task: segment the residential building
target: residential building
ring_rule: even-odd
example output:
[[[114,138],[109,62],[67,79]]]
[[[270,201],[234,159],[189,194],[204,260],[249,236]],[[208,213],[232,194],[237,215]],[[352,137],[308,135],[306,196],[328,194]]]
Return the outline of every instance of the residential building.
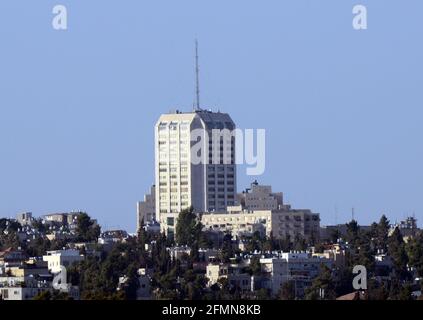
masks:
[[[67,213],[50,213],[52,214],[47,214],[43,216],[43,220],[47,223],[57,223],[61,225],[63,225],[67,224]]]
[[[406,242],[411,238],[416,237],[418,234],[419,230],[417,226],[417,219],[413,216],[409,216],[411,217],[408,217],[404,220],[391,226],[390,235],[396,229],[394,228],[398,228],[401,233],[401,234]]]
[[[185,113],[178,111],[161,116],[155,126],[155,155],[156,197],[156,216],[160,222],[161,228],[169,237],[173,237],[178,214],[183,210],[192,206],[196,212],[221,211],[235,203],[236,187],[235,142],[235,124],[227,113],[214,112],[199,109],[192,112]]]
[[[247,291],[251,291],[251,277],[249,273],[244,272],[242,267],[237,264],[221,263],[214,263],[212,262],[207,265],[206,270],[206,276],[208,279],[208,285],[209,287],[215,284],[218,284],[220,279],[226,278],[231,288],[237,288],[241,291],[245,292]]]
[[[333,261],[335,266],[337,267],[341,267],[345,266],[346,259],[345,261],[346,250],[345,246],[339,243],[335,243],[337,244],[332,244],[326,245],[322,253],[317,253],[313,251],[313,257],[316,257],[325,258]]]
[[[137,202],[137,231],[142,225],[142,223],[147,224],[152,222],[156,220],[156,206],[155,189],[156,189],[155,185],[152,185],[150,190],[150,194],[146,194],[143,201]]]
[[[191,248],[187,246],[182,246],[180,247],[176,246],[172,246],[174,247],[167,248],[167,249],[172,260],[180,260],[184,257],[189,256],[191,253]]]
[[[65,227],[71,231],[75,230],[77,226],[77,221],[78,217],[84,212],[78,211],[74,211],[76,212],[62,213],[55,213],[44,215],[42,218],[44,222],[48,225],[53,226]],[[97,220],[93,220],[94,223],[97,224]]]
[[[263,277],[261,282],[261,286],[270,290],[273,296],[277,295],[285,282],[292,281],[294,285],[296,296],[300,297],[304,296],[304,289],[310,286],[313,279],[318,276],[322,263],[330,267],[332,266],[332,261],[328,259],[319,257],[313,257],[310,253],[300,252],[290,252],[288,253],[280,253],[269,258],[265,257],[260,259],[261,268]]]
[[[0,251],[0,267],[9,267],[20,266],[27,258],[26,254],[21,250],[14,250],[11,248],[9,248],[3,251]]]
[[[289,238],[293,240],[297,236],[307,239],[314,237],[319,239],[320,219],[319,214],[313,213],[309,209],[297,210],[292,209],[272,210],[243,210],[239,207],[228,207],[228,212],[216,213],[205,213],[201,215],[201,221],[204,226],[205,230],[220,232],[229,232],[238,237],[249,236],[257,231],[268,237],[272,236],[278,239],[285,239]]]
[[[99,245],[100,244],[109,244],[120,243],[125,242],[128,237],[129,237],[128,233],[124,230],[109,230],[102,233],[101,234],[98,240]]]
[[[48,270],[53,273],[57,273],[61,271],[61,266],[68,267],[75,263],[79,262],[84,260],[84,256],[80,254],[78,250],[72,249],[65,250],[47,251],[47,255],[43,255],[43,261],[46,261],[48,264]]]
[[[276,210],[283,206],[283,192],[272,193],[272,187],[265,185],[259,185],[256,179],[251,185],[251,187],[242,192],[237,195],[238,204],[243,208],[247,210]]]
[[[34,220],[34,219],[31,212],[25,212],[17,214],[16,219],[19,223],[23,226],[29,225],[30,226]]]
[[[272,229],[272,211],[268,210],[256,211],[247,211],[239,209],[241,211],[231,211],[235,208],[230,207],[228,212],[205,213],[201,215],[201,222],[203,225],[205,230],[226,233],[230,233],[234,236],[240,238],[244,236],[249,236],[253,234],[257,231],[264,235],[270,236]]]
[[[160,232],[160,224],[156,221],[152,220],[154,221],[148,222],[148,223],[144,225],[144,229],[147,233],[154,234],[159,234]]]
[[[19,265],[11,266],[4,266],[0,267],[0,300],[31,300],[37,295],[45,291],[53,292],[53,275],[49,272],[47,263],[33,258],[29,260],[21,260]],[[74,299],[79,299],[79,288],[71,285],[63,283],[57,289],[62,292],[69,294],[70,297]]]
[[[150,300],[152,299],[151,288],[151,279],[150,275],[147,274],[147,272],[146,268],[140,268],[137,272],[139,285],[136,291],[136,300]],[[126,275],[119,277],[117,291],[123,291],[127,288],[129,279],[127,275]]]

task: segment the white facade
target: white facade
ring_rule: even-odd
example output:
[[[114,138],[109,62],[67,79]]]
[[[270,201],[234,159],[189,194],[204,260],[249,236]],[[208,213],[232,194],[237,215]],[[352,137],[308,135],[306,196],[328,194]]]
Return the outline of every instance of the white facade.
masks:
[[[209,263],[206,268],[206,276],[208,280],[208,285],[209,287],[215,284],[219,283],[219,279],[226,278],[230,286],[239,288],[242,291],[251,291],[251,276],[247,273],[242,272],[242,268],[237,265],[226,264],[222,263],[218,264],[213,263]]]
[[[43,261],[46,261],[48,264],[48,270],[53,273],[57,273],[61,271],[61,266],[68,267],[75,263],[79,262],[84,260],[84,256],[79,254],[79,250],[69,249],[67,250],[47,251],[47,255],[43,256]]]
[[[0,268],[0,300],[30,300],[42,292],[48,291],[53,292],[53,280],[54,276],[50,273],[47,267],[47,263],[32,259],[22,263],[20,266]],[[68,284],[63,283],[58,290],[61,292],[69,294],[70,297],[74,299],[79,299],[79,288]]]
[[[241,193],[237,195],[238,202],[244,209],[249,210],[276,210],[283,206],[283,192],[273,193],[271,186],[265,185],[259,185],[256,181],[251,184],[251,187],[247,189]]]
[[[295,285],[296,294],[300,296],[304,294],[304,290],[319,273],[322,263],[329,266],[333,263],[328,259],[317,257],[313,257],[308,253],[300,252],[302,253],[281,253],[279,257],[265,258],[260,259],[261,268],[263,273],[267,279],[264,284],[268,289],[270,289],[273,295],[277,295],[283,284],[288,281],[293,281]]]
[[[220,130],[227,129],[232,133],[236,126],[229,115],[224,113],[201,110],[188,113],[179,112],[161,115],[155,127],[155,165],[156,187],[156,216],[159,220],[162,230],[167,234],[174,234],[177,217],[182,210],[192,206],[196,212],[215,211],[225,210],[227,206],[234,205],[236,192],[235,139],[234,135],[217,140],[212,139],[212,130]],[[196,163],[195,159],[201,158],[200,163]],[[202,148],[194,151],[194,146]],[[221,157],[216,158],[217,153]]]
[[[263,235],[270,236],[272,229],[272,211],[268,210],[264,210],[260,211],[242,211],[227,213],[204,213],[201,217],[201,222],[206,230],[222,232],[229,232],[233,235],[238,236],[247,235],[251,235],[256,231],[262,231]]]
[[[251,235],[257,231],[268,237],[272,236],[278,239],[285,239],[289,238],[293,241],[297,235],[305,239],[313,237],[319,238],[320,224],[319,214],[312,213],[310,210],[295,210],[286,208],[281,210],[243,210],[239,207],[228,207],[228,212],[216,213],[204,213],[201,217],[201,221],[205,229],[212,231],[229,232],[236,236]]]
[[[25,213],[21,213],[17,214],[17,221],[23,226],[27,225],[31,225],[34,220],[34,219],[31,212],[23,212]]]
[[[44,291],[48,291],[51,289],[39,287],[31,288],[33,287],[6,287],[4,288],[0,288],[0,297],[4,300],[31,300],[40,293]]]

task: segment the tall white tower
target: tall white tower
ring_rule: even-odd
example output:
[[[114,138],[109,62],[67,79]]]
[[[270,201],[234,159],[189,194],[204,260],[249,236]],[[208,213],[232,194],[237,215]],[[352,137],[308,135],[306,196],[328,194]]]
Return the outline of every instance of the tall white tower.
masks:
[[[235,125],[229,115],[225,113],[206,111],[198,108],[192,112],[184,113],[178,111],[161,116],[155,126],[155,169],[156,191],[156,216],[161,224],[161,228],[168,236],[173,237],[178,214],[184,209],[193,206],[195,212],[224,211],[227,206],[234,205],[236,194],[235,136]],[[229,134],[216,135],[220,132],[225,132]],[[200,147],[200,152],[195,146]],[[201,161],[197,162],[200,156]]]

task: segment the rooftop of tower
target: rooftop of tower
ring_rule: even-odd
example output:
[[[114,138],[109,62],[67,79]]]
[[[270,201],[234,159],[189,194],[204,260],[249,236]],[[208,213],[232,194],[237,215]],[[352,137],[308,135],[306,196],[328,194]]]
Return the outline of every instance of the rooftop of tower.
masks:
[[[216,113],[218,114],[223,113],[219,111],[221,110],[215,111],[214,111],[211,109],[195,109],[191,111],[182,111],[178,109],[173,110],[173,109],[169,111],[168,114],[187,114],[202,113],[211,114]]]
[[[173,110],[167,113],[161,115],[157,124],[160,124],[164,122],[173,121],[177,118],[189,121],[193,120],[196,116],[203,120],[209,127],[222,128],[220,129],[227,128],[232,130],[236,127],[234,122],[228,113],[224,113],[219,111],[215,112],[211,110],[198,109],[186,112],[178,110]]]

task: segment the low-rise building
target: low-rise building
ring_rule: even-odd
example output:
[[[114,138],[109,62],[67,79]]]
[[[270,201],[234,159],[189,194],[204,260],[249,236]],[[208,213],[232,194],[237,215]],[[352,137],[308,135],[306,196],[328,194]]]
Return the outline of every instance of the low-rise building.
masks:
[[[36,259],[31,259],[24,262],[19,266],[7,267],[0,267],[0,300],[30,300],[42,292],[58,290],[61,292],[66,293],[73,299],[79,299],[79,288],[66,283],[60,284],[60,287],[54,287],[53,284],[54,276],[48,271],[47,263]]]
[[[241,193],[237,194],[237,198],[238,204],[242,206],[245,210],[276,210],[283,206],[283,192],[273,193],[271,186],[261,185],[255,180],[251,185],[251,186]]]
[[[28,225],[32,225],[34,219],[31,212],[24,212],[16,215],[16,220],[23,226]]]
[[[306,288],[311,285],[312,280],[319,275],[322,264],[332,267],[333,262],[328,259],[320,257],[313,257],[310,253],[300,252],[292,252],[288,253],[280,253],[271,257],[265,257],[260,259],[262,275],[261,286],[263,288],[269,289],[273,295],[277,295],[285,282],[292,281],[294,285],[296,296],[300,297],[304,296],[305,287]]]
[[[251,291],[251,277],[249,273],[243,272],[243,268],[237,264],[221,263],[209,263],[206,268],[206,276],[208,279],[208,285],[209,287],[215,284],[218,284],[220,279],[227,278],[228,283],[231,288],[237,289],[244,292]]]
[[[78,217],[84,212],[80,211],[75,211],[73,212],[59,213],[55,213],[44,215],[42,218],[43,222],[48,226],[52,226],[56,227],[61,228],[61,230],[67,229],[68,230],[74,232],[77,227],[77,223]],[[97,225],[97,220],[93,219],[93,223]]]
[[[139,285],[137,290],[136,293],[136,299],[139,300],[151,300],[152,296],[151,291],[151,278],[147,273],[147,272],[146,268],[140,268],[137,272]],[[125,290],[125,289],[128,285],[128,281],[129,279],[126,275],[119,277],[117,291]]]
[[[84,256],[80,254],[78,250],[70,249],[65,250],[47,251],[47,254],[43,256],[43,261],[46,261],[48,264],[48,270],[53,273],[57,273],[61,271],[61,266],[64,266],[66,268],[73,264],[84,260]]]
[[[313,251],[313,257],[325,258],[333,261],[335,266],[338,267],[342,267],[344,266],[346,261],[345,258],[346,251],[345,246],[339,243],[335,244],[326,245],[322,253],[317,253]]]
[[[143,226],[143,227],[146,232],[152,234],[159,234],[161,230],[160,228],[160,224],[156,221],[155,220],[148,222]]]
[[[4,266],[5,267],[20,266],[27,258],[27,256],[24,251],[20,250],[14,250],[11,248],[9,248],[3,251],[0,251],[0,267]]]
[[[411,217],[408,217],[404,220],[399,222],[392,225],[390,230],[390,234],[392,234],[396,228],[398,228],[405,241],[408,242],[409,239],[417,236],[420,230],[418,229],[417,224],[417,219],[413,216],[409,216]]]
[[[99,238],[98,241],[99,244],[109,244],[120,243],[125,242],[128,238],[129,237],[128,233],[124,230],[110,230],[102,233]]]
[[[168,250],[169,254],[172,260],[180,260],[184,257],[189,256],[191,253],[191,248],[187,246],[185,246],[177,247],[179,246],[169,247]]]
[[[241,210],[240,207],[228,207],[228,212],[224,213],[205,213],[200,217],[205,230],[220,232],[227,232],[239,237],[251,235],[257,232],[264,234],[268,237],[272,236],[277,239],[293,239],[298,235],[307,240],[312,237],[319,238],[320,220],[319,214],[313,213],[309,210],[295,210],[291,209],[267,210]]]
[[[156,187],[153,185],[150,190],[150,194],[148,194],[144,195],[144,200],[139,202],[137,202],[137,231],[143,225],[141,224],[146,224],[155,221],[156,204],[155,191]]]

